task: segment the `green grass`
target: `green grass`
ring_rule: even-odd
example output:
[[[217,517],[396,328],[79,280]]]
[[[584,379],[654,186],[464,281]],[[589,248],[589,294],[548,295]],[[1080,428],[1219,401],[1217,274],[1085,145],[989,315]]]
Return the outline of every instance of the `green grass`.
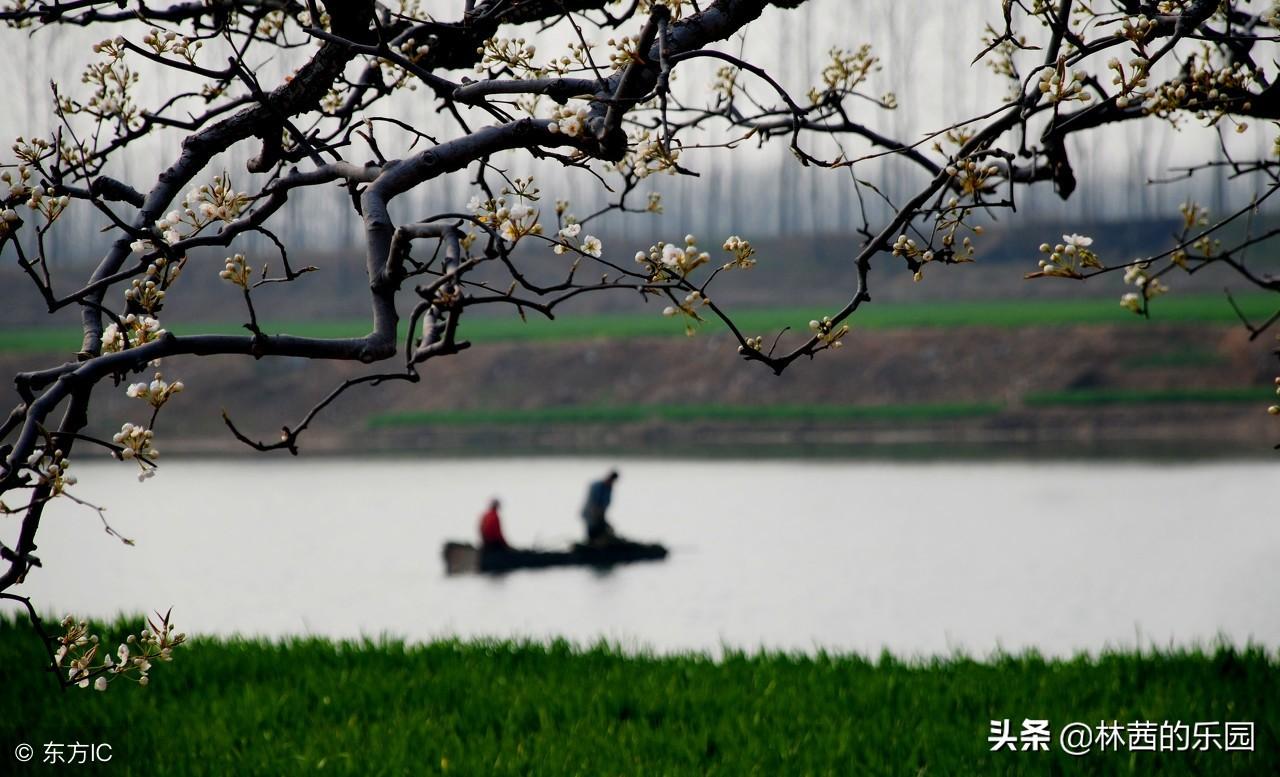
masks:
[[[40,668],[40,649],[26,624],[0,619],[0,710],[0,773],[28,773],[10,755],[18,743],[72,742],[112,744],[111,774],[218,775],[348,774],[371,775],[1000,775],[1004,774],[1205,775],[1280,774],[1280,664],[1276,655],[1256,648],[1105,654],[1099,657],[1047,660],[1032,654],[978,662],[961,657],[918,662],[831,655],[729,655],[718,661],[695,655],[664,657],[625,655],[607,647],[443,641],[410,648],[393,642],[335,643],[315,638],[284,642],[198,639],[177,650],[174,663],[157,666],[147,689],[122,681],[102,693],[74,688],[61,692]],[[1054,732],[1070,721],[1254,721],[1255,752],[1096,753],[1072,759],[1054,743],[1051,752],[990,752],[987,738],[990,719],[1047,718]]]
[[[432,411],[400,411],[375,414],[367,422],[371,428],[389,428],[420,425],[453,426],[482,425],[504,426],[534,424],[611,424],[645,422],[742,422],[825,423],[847,421],[925,422],[984,417],[1000,414],[1005,408],[1002,403],[923,403],[884,405],[764,405],[760,406],[693,404],[676,405],[572,406],[522,409],[484,408]],[[1137,406],[1198,403],[1246,403],[1265,404],[1276,399],[1272,387],[1240,387],[1232,388],[1123,389],[1111,388],[1031,392],[1023,398],[1029,407],[1093,407],[1105,405]]]
[[[855,328],[871,329],[984,326],[1003,327],[1133,324],[1146,322],[1109,299],[1027,300],[874,303],[861,310],[850,321]],[[531,315],[527,323],[514,316],[499,318],[468,318],[462,330],[464,338],[480,342],[580,340],[584,339],[683,336],[683,323],[660,316],[658,306],[634,313],[581,316],[567,315],[552,321]],[[1169,295],[1153,305],[1153,321],[1168,323],[1230,325],[1239,321],[1225,299],[1218,295]],[[773,333],[787,326],[805,333],[808,320],[832,313],[832,309],[805,307],[799,308],[744,309],[731,311],[742,332],[749,334]],[[63,328],[13,328],[0,331],[0,351],[73,351],[80,345],[79,329]],[[358,337],[368,332],[368,321],[263,322],[264,331],[315,337]],[[1239,296],[1237,302],[1252,319],[1261,319],[1274,313],[1280,302],[1276,295],[1258,293]],[[241,323],[224,322],[199,325],[173,325],[175,333],[244,333]],[[710,320],[702,327],[705,332],[723,331],[722,325]]]
[[[1118,405],[1149,405],[1199,403],[1256,403],[1264,405],[1275,400],[1273,387],[1240,387],[1236,388],[1181,389],[1159,389],[1143,390],[1102,388],[1030,393],[1023,399],[1029,406],[1083,406]]]
[[[850,420],[925,421],[992,415],[1000,412],[1002,406],[996,403],[841,406],[833,405],[780,405],[758,406],[696,404],[677,405],[579,406],[520,409],[472,409],[437,411],[406,411],[377,414],[370,418],[369,425],[374,428],[413,425],[476,425],[625,423],[651,421],[683,422],[714,421],[767,422],[817,422]]]

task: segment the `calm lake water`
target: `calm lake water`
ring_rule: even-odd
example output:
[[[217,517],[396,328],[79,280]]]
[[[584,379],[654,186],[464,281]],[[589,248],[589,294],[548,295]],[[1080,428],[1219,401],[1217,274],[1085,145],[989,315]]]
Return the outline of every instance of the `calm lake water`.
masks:
[[[720,650],[721,646],[932,654],[1035,647],[1054,655],[1117,646],[1211,643],[1219,637],[1280,647],[1280,523],[1275,508],[1276,468],[1264,462],[1168,464],[764,462],[624,461],[587,460],[263,459],[171,461],[143,485],[126,464],[77,464],[80,496],[107,505],[114,527],[138,543],[128,548],[103,533],[94,512],[61,503],[47,513],[39,554],[45,564],[23,589],[49,611],[101,616],[173,606],[178,626],[191,632],[229,634],[432,637],[454,635],[605,638],[629,648]],[[673,551],[666,562],[619,567],[608,574],[579,569],[525,571],[500,577],[445,577],[440,552],[444,539],[472,540],[478,515],[491,495],[503,498],[506,537],[516,545],[564,546],[581,531],[578,510],[587,482],[616,464],[622,471],[611,519],[622,534],[666,543]],[[15,529],[12,520],[0,527],[7,543]]]

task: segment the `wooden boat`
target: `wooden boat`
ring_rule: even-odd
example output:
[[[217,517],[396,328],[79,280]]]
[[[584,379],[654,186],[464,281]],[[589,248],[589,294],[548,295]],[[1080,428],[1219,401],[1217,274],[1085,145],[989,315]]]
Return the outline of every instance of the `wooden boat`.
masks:
[[[521,569],[541,568],[563,566],[586,566],[606,568],[617,564],[664,559],[668,553],[666,548],[659,544],[647,544],[628,541],[619,541],[607,545],[593,546],[578,543],[563,551],[523,549],[483,550],[467,543],[445,542],[443,553],[447,574],[478,573],[500,573]]]

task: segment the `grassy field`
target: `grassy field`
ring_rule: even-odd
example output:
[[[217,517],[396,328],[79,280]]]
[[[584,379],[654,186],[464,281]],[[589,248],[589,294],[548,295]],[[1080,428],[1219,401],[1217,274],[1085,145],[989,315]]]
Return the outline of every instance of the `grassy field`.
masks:
[[[1136,389],[1079,389],[1049,392],[1036,392],[1027,395],[1023,400],[1032,407],[1064,406],[1078,406],[1093,407],[1105,405],[1126,405],[1130,406],[1205,403],[1256,403],[1263,406],[1275,401],[1274,387],[1257,387],[1221,388],[1197,389],[1193,388],[1140,390]]]
[[[861,421],[880,421],[900,423],[944,421],[997,415],[1007,409],[1002,403],[932,403],[877,405],[758,405],[687,404],[677,405],[569,406],[523,409],[485,408],[434,411],[400,411],[376,414],[367,419],[370,428],[391,428],[422,425],[545,425],[612,424],[654,421],[671,422],[738,422],[831,423]],[[1272,386],[1231,388],[1138,390],[1116,389],[1085,389],[1028,393],[1023,401],[1030,408],[1059,407],[1137,406],[1203,403],[1254,403],[1263,408],[1276,397]]]
[[[25,623],[0,620],[0,706],[0,774],[27,773],[11,754],[19,742],[35,744],[38,764],[45,742],[111,743],[110,773],[155,775],[416,774],[507,775],[906,775],[1090,774],[1255,775],[1280,773],[1280,657],[1257,649],[1110,654],[1090,659],[1048,660],[1032,655],[977,661],[962,658],[905,663],[884,655],[875,661],[853,656],[729,655],[717,662],[701,656],[628,656],[606,647],[444,641],[412,648],[390,642],[339,644],[317,639],[284,642],[195,640],[157,668],[147,689],[121,681],[103,693],[76,688],[61,693],[40,667],[40,649]],[[1106,752],[1073,757],[1062,752],[1055,735],[1068,722],[1253,721],[1256,727],[1254,752]],[[989,720],[1006,718],[1017,733],[1023,718],[1048,719],[1055,736],[1049,752],[989,752]]]
[[[850,321],[855,328],[953,327],[976,326],[1012,327],[1121,324],[1141,324],[1146,321],[1124,310],[1111,298],[1070,300],[1009,300],[985,302],[936,302],[880,303],[867,306]],[[564,316],[552,322],[532,315],[526,323],[516,317],[467,319],[462,336],[477,342],[578,340],[585,339],[684,336],[683,323],[660,316],[658,305],[645,312],[586,316]],[[1153,322],[1227,325],[1239,323],[1237,317],[1223,297],[1216,295],[1169,295],[1153,305]],[[737,310],[733,317],[745,334],[775,333],[785,327],[804,332],[808,321],[834,311],[820,308],[780,308]],[[0,351],[70,351],[79,348],[79,330],[72,328],[10,328],[0,331]],[[296,322],[266,322],[262,323],[264,331],[318,337],[346,337],[366,334],[368,321]],[[1236,301],[1251,319],[1262,319],[1274,313],[1278,305],[1276,296],[1260,293],[1239,296]],[[177,334],[201,332],[216,333],[245,333],[239,321],[171,327]],[[722,331],[720,324],[709,321],[702,329],[707,332]]]

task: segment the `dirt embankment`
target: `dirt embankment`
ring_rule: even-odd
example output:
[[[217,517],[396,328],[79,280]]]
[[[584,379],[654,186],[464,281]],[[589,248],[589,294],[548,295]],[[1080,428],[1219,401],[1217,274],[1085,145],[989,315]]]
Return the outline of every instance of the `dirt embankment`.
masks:
[[[1012,455],[1113,450],[1193,456],[1218,452],[1266,454],[1280,437],[1280,422],[1266,415],[1267,393],[1260,390],[1258,401],[1223,400],[1214,393],[1269,385],[1280,370],[1266,343],[1251,342],[1239,327],[1152,326],[928,329],[853,332],[842,350],[797,364],[779,378],[757,365],[741,363],[727,337],[482,345],[427,366],[418,384],[395,382],[375,388],[357,387],[325,410],[304,439],[306,449],[318,452],[417,450],[442,453],[589,452],[678,453],[704,450],[743,456],[791,452],[943,452],[972,446],[1007,445]],[[160,368],[169,379],[183,379],[188,389],[163,410],[155,432],[163,453],[243,451],[222,423],[223,407],[247,435],[272,441],[342,380],[369,372],[369,366],[220,357],[170,360]],[[371,420],[389,413],[508,409],[684,406],[896,406],[983,405],[988,410],[951,416],[780,419],[666,420],[656,417],[607,422],[505,423],[486,422],[371,425]],[[1176,392],[1205,388],[1207,400],[1073,404],[1039,402],[1047,392]],[[93,431],[107,436],[123,422],[145,420],[144,405],[108,385],[95,396]],[[57,356],[0,355],[0,369],[8,372],[56,363]]]

